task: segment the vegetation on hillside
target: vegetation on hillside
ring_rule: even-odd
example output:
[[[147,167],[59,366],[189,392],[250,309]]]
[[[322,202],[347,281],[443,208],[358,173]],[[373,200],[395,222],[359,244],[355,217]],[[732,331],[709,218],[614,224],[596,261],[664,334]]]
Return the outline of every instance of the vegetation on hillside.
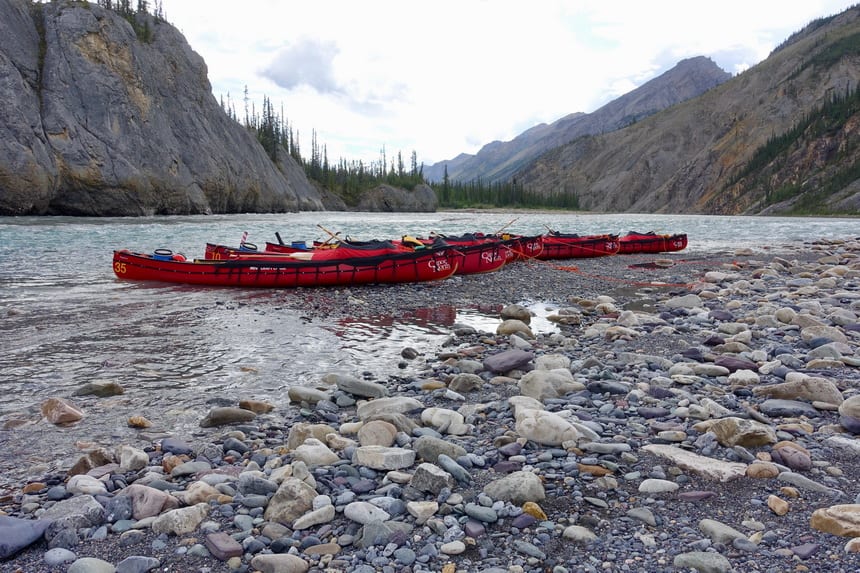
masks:
[[[846,137],[842,144],[831,149],[829,156],[822,159],[816,169],[817,173],[814,189],[810,189],[806,183],[809,177],[801,181],[792,178],[787,180],[779,175],[787,166],[791,153],[812,141],[838,136],[850,119],[860,113],[860,86],[841,94],[834,95],[818,108],[806,115],[785,133],[773,136],[756,151],[737,176],[730,181],[728,186],[742,182],[748,190],[757,189],[763,193],[765,206],[797,198],[791,209],[794,214],[827,214],[825,200],[851,182],[860,178],[860,165],[853,160],[860,144],[860,138],[857,134],[845,133]],[[831,169],[825,170],[828,165]]]
[[[446,166],[442,182],[435,187],[440,206],[448,208],[506,207],[519,208],[553,208],[575,210],[580,209],[576,195],[560,192],[548,195],[535,193],[527,189],[515,180],[502,182],[496,181],[489,183],[479,179],[466,182],[450,181]]]
[[[98,5],[113,11],[119,14],[130,23],[137,36],[140,41],[150,43],[153,39],[153,31],[150,26],[150,18],[146,17],[140,18],[139,15],[144,15],[149,14],[149,0],[136,0],[134,7],[131,0],[97,0]],[[155,0],[155,4],[152,13],[156,22],[165,22],[161,0]]]

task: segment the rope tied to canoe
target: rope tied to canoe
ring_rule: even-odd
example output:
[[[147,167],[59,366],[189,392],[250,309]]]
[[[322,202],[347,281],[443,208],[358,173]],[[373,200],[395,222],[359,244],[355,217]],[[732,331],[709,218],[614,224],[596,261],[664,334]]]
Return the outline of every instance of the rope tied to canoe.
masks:
[[[538,263],[560,271],[575,273],[585,277],[611,282],[620,283],[633,286],[648,286],[658,288],[681,288],[692,289],[696,283],[683,283],[648,281],[642,281],[586,272],[581,270],[578,266],[570,265],[560,265],[533,257],[526,257],[526,264]]]

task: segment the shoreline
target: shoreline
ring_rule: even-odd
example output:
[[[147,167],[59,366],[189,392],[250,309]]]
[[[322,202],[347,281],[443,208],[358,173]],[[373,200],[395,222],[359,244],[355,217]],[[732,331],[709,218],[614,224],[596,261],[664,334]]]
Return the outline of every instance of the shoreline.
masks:
[[[858,438],[842,425],[836,389],[844,404],[860,394],[857,317],[860,307],[860,244],[848,241],[777,253],[637,256],[623,260],[584,259],[568,264],[525,267],[419,287],[345,289],[351,302],[336,310],[324,304],[332,293],[306,292],[301,304],[314,306],[321,317],[370,308],[397,315],[445,301],[458,306],[505,307],[513,301],[541,301],[555,304],[560,333],[530,337],[519,323],[508,333],[473,332],[453,325],[449,342],[432,357],[406,345],[404,361],[424,361],[418,376],[406,378],[393,371],[379,378],[353,371],[296,391],[293,404],[245,405],[260,410],[253,418],[236,411],[240,397],[219,415],[239,416],[232,424],[209,426],[167,442],[146,434],[111,466],[95,463],[92,479],[53,475],[2,500],[0,511],[19,520],[61,514],[66,523],[1,565],[28,571],[65,571],[65,565],[49,566],[45,560],[50,546],[117,564],[128,557],[158,558],[158,571],[376,571],[389,567],[393,571],[671,571],[713,563],[714,570],[782,571],[799,564],[812,570],[854,571],[860,556],[844,550],[848,539],[810,528],[811,514],[818,509],[860,502]],[[74,504],[108,504],[133,484],[166,494],[154,515],[96,522],[71,519]],[[761,410],[770,395],[757,395],[755,388],[788,385],[798,375],[822,394],[788,397],[794,410]],[[166,523],[171,505],[205,513],[188,532]],[[272,510],[286,484],[304,495],[304,506]],[[675,449],[713,460],[712,469],[689,469]],[[528,361],[487,370],[488,357],[533,355]],[[808,341],[801,333],[813,320],[830,329]],[[221,559],[212,555],[232,545],[220,532],[238,544],[240,555]],[[382,412],[362,413],[363,402],[387,405]],[[725,484],[708,471],[737,471]],[[729,429],[714,428],[717,420],[742,420]],[[320,442],[298,440],[299,426]],[[742,361],[723,366],[726,357]]]

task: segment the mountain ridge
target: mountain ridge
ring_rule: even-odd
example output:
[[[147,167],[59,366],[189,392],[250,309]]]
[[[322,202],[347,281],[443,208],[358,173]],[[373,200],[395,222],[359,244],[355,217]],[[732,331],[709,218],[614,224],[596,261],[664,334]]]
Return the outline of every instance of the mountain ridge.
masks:
[[[841,123],[816,136],[810,129],[798,134],[790,145],[756,172],[737,179],[749,162],[776,137],[788,132],[842,94],[855,99],[860,75],[860,8],[852,7],[840,14],[813,22],[757,65],[697,97],[680,103],[623,129],[597,136],[587,136],[549,151],[515,174],[520,183],[538,193],[561,190],[576,196],[582,209],[604,212],[704,213],[709,214],[839,213],[856,214],[860,205],[854,166],[860,164],[860,116],[855,109]],[[827,196],[822,196],[820,188],[847,180]],[[791,205],[805,205],[799,212]]]
[[[519,168],[548,151],[584,135],[592,135],[615,130],[640,120],[670,106],[700,94],[731,78],[731,74],[722,70],[709,58],[700,56],[682,60],[670,69],[591,113],[577,112],[571,113],[549,124],[544,123],[533,126],[507,142],[496,141],[486,144],[474,155],[460,154],[453,159],[435,163],[423,169],[428,181],[442,181],[446,167],[449,180],[467,181],[480,179],[491,182],[509,179]]]

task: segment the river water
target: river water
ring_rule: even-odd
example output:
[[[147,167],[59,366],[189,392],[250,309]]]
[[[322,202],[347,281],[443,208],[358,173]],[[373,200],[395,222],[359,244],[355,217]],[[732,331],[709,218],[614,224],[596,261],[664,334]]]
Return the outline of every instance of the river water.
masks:
[[[324,372],[398,374],[399,352],[406,345],[431,349],[445,338],[449,326],[456,321],[491,330],[496,319],[473,309],[440,305],[416,311],[406,321],[383,316],[364,316],[328,323],[310,319],[296,309],[295,297],[307,297],[307,290],[222,289],[134,283],[117,280],[110,269],[113,250],[126,248],[144,253],[163,248],[201,258],[206,241],[236,245],[247,230],[249,242],[262,245],[279,233],[285,241],[327,239],[329,231],[360,239],[502,230],[535,235],[550,229],[585,234],[636,231],[685,232],[689,238],[688,253],[731,251],[741,247],[759,249],[816,238],[860,237],[860,219],[778,218],[581,214],[557,213],[456,212],[391,214],[324,212],[140,218],[97,218],[41,217],[0,218],[0,452],[0,487],[53,469],[77,457],[76,448],[134,442],[138,434],[127,426],[128,416],[143,415],[165,430],[192,432],[215,398],[256,398],[283,405],[290,386],[315,383]],[[92,381],[116,381],[126,390],[122,395],[103,399],[79,398],[87,417],[68,428],[49,425],[39,414],[40,405],[48,396],[70,397],[79,386]],[[339,290],[330,288],[322,299],[337,306]]]

